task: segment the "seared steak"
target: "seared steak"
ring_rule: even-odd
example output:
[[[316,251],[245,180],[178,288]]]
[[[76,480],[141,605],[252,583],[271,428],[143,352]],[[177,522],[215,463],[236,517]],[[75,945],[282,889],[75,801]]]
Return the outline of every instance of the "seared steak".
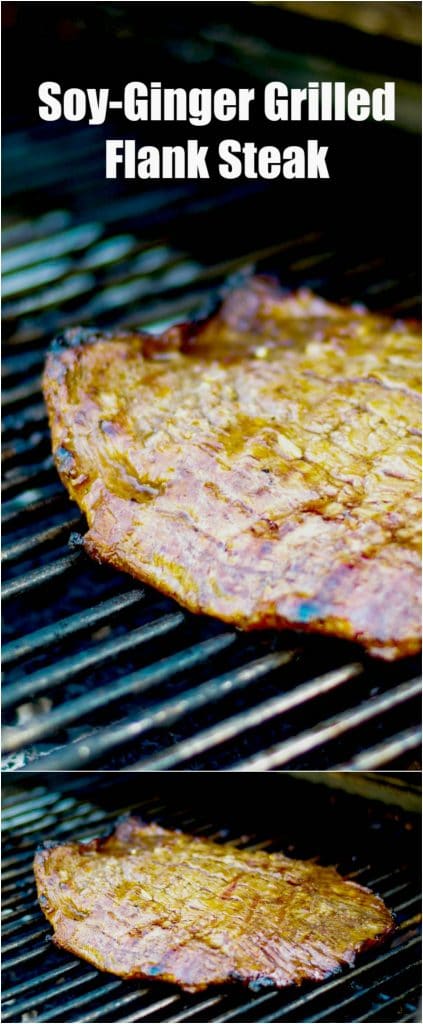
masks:
[[[34,869],[41,908],[54,928],[56,943],[100,968],[126,978],[153,977],[175,983],[190,992],[200,990],[209,985],[235,981],[253,985],[270,984],[280,987],[306,980],[320,980],[343,965],[354,963],[355,954],[384,938],[393,928],[392,916],[379,897],[355,883],[343,880],[335,869],[287,858],[283,855],[241,850],[128,819],[110,837],[83,844],[72,842],[50,847],[36,854]]]
[[[372,654],[391,659],[414,653],[420,648],[420,345],[418,326],[327,303],[307,292],[286,296],[275,284],[255,278],[229,295],[216,315],[204,323],[179,325],[156,337],[142,333],[109,335],[78,329],[67,331],[48,356],[44,380],[56,464],[63,482],[88,518],[86,551],[171,595],[192,611],[210,614],[243,628],[290,627],[357,640]]]

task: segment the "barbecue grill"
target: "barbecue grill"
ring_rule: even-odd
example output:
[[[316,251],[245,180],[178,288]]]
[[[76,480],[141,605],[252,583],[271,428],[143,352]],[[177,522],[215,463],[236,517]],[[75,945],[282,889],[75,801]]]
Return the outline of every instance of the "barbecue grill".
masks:
[[[170,82],[188,82],[201,63],[205,83],[253,83],[277,75],[298,84],[322,70],[331,77],[365,82],[368,71],[399,80],[399,126],[358,126],[368,160],[365,179],[336,134],[333,143],[339,183],[292,183],[292,192],[254,181],[185,183],[145,187],[103,180],[104,139],[110,128],[33,124],[16,112],[4,143],[7,210],[4,221],[4,531],[4,764],[6,768],[78,769],[86,766],[135,769],[365,768],[417,766],[420,740],[419,663],[410,659],[395,665],[374,662],[350,644],[290,634],[245,635],[215,621],[192,616],[153,590],[88,560],[78,544],[85,522],[65,493],[52,463],[46,414],[40,391],[40,375],[48,343],[61,330],[75,324],[142,326],[152,329],[211,310],[227,277],[252,270],[275,272],[287,287],[306,285],[334,300],[359,301],[399,316],[415,316],[419,309],[419,275],[409,230],[416,220],[413,168],[418,167],[415,98],[416,58],[412,44],[368,39],[363,34],[332,25],[329,47],[327,26],[272,7],[226,4],[230,24],[221,25],[220,5],[178,5],[178,20],[151,28],[153,60],[166,62]],[[20,7],[19,18],[43,17],[46,47],[35,81],[45,79],[47,54],[55,51],[48,30],[56,5],[6,5]],[[388,213],[378,198],[378,180],[386,155],[399,196]],[[101,41],[102,19],[118,17],[119,5],[81,5]],[[135,21],[144,6],[154,20],[153,5],[123,5],[126,37],[138,39]],[[256,137],[273,141],[269,128],[256,125]],[[287,50],[275,47],[276,25]],[[323,142],[340,128],[328,125]],[[343,64],[329,63],[328,50]],[[242,8],[242,29],[236,22]]]
[[[420,941],[419,848],[420,825],[418,779],[411,773],[401,778],[353,775],[353,793],[342,792],[343,778],[329,772],[323,786],[319,777],[300,779],[278,774],[251,776],[247,783],[237,776],[203,776],[201,788],[192,775],[145,776],[141,801],[137,779],[121,773],[57,775],[4,776],[3,825],[3,1021],[167,1021],[239,1022],[252,1021],[409,1021],[417,1019]],[[46,840],[87,839],[110,831],[118,815],[134,810],[146,820],[243,847],[278,850],[303,858],[316,857],[323,863],[336,863],[342,873],[378,891],[396,916],[397,930],[391,942],[359,957],[354,968],[341,972],[324,983],[276,992],[269,988],[255,993],[235,985],[190,996],[162,983],[126,982],[99,972],[73,956],[50,945],[51,931],[37,904],[31,863],[37,844]]]

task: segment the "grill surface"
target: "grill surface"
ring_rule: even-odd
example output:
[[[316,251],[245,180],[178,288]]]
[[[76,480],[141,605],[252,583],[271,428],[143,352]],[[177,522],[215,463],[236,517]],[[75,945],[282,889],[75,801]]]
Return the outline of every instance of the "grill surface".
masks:
[[[4,368],[3,559],[4,563],[5,767],[77,768],[82,766],[201,769],[414,766],[420,753],[418,661],[388,667],[369,660],[349,644],[299,638],[290,634],[246,636],[210,620],[194,618],[150,589],[88,561],[77,544],[84,522],[62,487],[53,466],[40,378],[46,347],[55,333],[75,323],[159,326],[207,310],[227,275],[250,267],[275,271],[286,286],[308,285],[330,298],[367,303],[406,317],[418,312],[418,277],[407,225],[407,189],[403,193],[404,210],[396,222],[372,219],[371,200],[359,223],[346,206],[343,227],[323,204],[324,194],[310,190],[279,217],[281,193],[251,181],[236,186],[208,183],[205,189],[185,183],[128,191],[103,179],[104,129],[87,129],[59,134],[52,125],[18,126],[5,138],[6,190],[9,205],[4,224]],[[230,83],[251,65],[258,80],[273,74],[308,77],[315,57],[279,53],[267,40],[212,23],[192,34],[179,28],[178,48],[156,37],[176,78],[203,56],[208,71]],[[414,137],[383,127],[384,136],[368,135],[369,167],[381,167],[374,153],[381,145],[402,155],[394,174],[414,162]],[[70,158],[79,173],[69,175]]]
[[[406,1021],[416,1019],[420,979],[418,815],[325,787],[279,776],[258,776],[248,782],[248,811],[244,785],[238,777],[204,777],[201,796],[196,794],[191,776],[145,777],[141,802],[137,782],[112,774],[107,777],[56,777],[34,779],[29,775],[30,787],[6,785],[3,804],[3,1021],[168,1021],[239,1022],[252,1021]],[[391,944],[360,958],[356,967],[329,979],[326,983],[277,992],[266,990],[256,993],[233,986],[189,996],[169,985],[125,982],[100,972],[50,944],[51,931],[37,904],[31,865],[36,846],[47,839],[88,838],[109,832],[118,815],[134,808],[144,819],[241,846],[283,851],[298,857],[316,857],[325,863],[337,863],[342,873],[378,891],[396,915],[397,930]]]

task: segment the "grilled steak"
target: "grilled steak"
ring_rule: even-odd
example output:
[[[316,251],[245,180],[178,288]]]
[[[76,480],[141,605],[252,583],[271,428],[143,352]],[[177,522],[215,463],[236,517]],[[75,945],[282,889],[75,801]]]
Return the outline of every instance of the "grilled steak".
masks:
[[[393,929],[392,916],[381,900],[367,889],[342,879],[336,870],[274,854],[242,850],[128,819],[120,824],[110,837],[83,844],[72,842],[47,848],[35,856],[35,874],[41,907],[54,929],[56,943],[100,968],[126,978],[155,977],[178,984],[187,991],[198,991],[209,985],[236,980],[248,985],[271,984],[279,987],[308,980],[320,980],[343,965],[353,963],[356,953],[379,941]]]
[[[420,466],[419,333],[416,325],[330,304],[305,291],[287,297],[276,285],[258,277],[229,295],[217,314],[204,323],[176,326],[157,338],[143,333],[109,335],[71,329],[58,341],[48,357],[44,380],[56,465],[65,486],[87,516],[89,527],[84,543],[89,554],[154,585],[193,611],[213,615],[244,628],[289,627],[340,636],[359,642],[373,654],[389,660],[414,653],[420,648]]]

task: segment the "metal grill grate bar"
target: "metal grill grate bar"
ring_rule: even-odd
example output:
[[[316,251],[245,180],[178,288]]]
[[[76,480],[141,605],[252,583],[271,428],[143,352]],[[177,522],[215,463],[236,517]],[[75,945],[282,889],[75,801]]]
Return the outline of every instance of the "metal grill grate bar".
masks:
[[[210,747],[214,748],[248,729],[297,707],[304,706],[306,702],[331,691],[361,674],[362,666],[358,664],[351,664],[301,685],[289,693],[278,696],[247,711],[242,712],[218,725],[198,734],[193,738],[169,748],[164,753],[138,763],[129,770],[163,770],[173,768],[181,762],[197,755]]]
[[[81,965],[79,961],[73,960],[70,963],[61,965],[51,970],[38,974],[32,978],[13,986],[8,987],[7,992],[7,1000],[14,998],[33,988],[39,988],[55,979],[61,979],[63,974],[67,975],[75,972],[78,968],[81,969]],[[96,978],[96,972],[92,970],[91,977]],[[66,987],[68,987],[68,982],[66,978]],[[55,990],[57,993],[57,986]]]
[[[47,421],[46,410],[43,402],[34,402],[18,412],[10,413],[3,418],[3,437],[7,438],[14,435],[23,433],[28,426],[31,428],[34,424],[45,424]]]
[[[118,980],[111,980],[98,989],[90,991],[81,996],[77,996],[69,1001],[65,998],[61,1001],[60,1012],[62,1014],[70,1011],[79,1010],[79,1008],[92,1002],[94,997],[99,998],[119,989],[123,983]],[[14,1012],[23,1013],[30,1011],[33,1006],[33,1000],[24,1000],[14,1007]],[[53,1020],[58,1011],[56,1007],[50,1014],[47,1010],[44,1014],[44,1021]],[[87,978],[81,978],[66,986],[66,990],[73,987],[86,983]],[[54,987],[50,992],[43,992],[43,999],[47,999],[55,993]]]
[[[23,821],[31,820],[31,815],[36,818],[39,817],[40,807],[48,806],[57,802],[57,794],[51,793],[40,788],[36,788],[32,797],[27,800],[23,799],[18,803],[12,798],[8,803],[6,799],[3,802],[2,816],[8,827],[13,829],[13,819],[18,818],[19,825],[23,815]]]
[[[342,771],[347,769],[350,770],[359,770],[364,768],[367,770],[375,770],[393,763],[397,757],[403,756],[404,754],[414,750],[420,754],[422,732],[420,727],[413,727],[399,733],[393,740],[386,740],[367,750],[365,754],[360,754],[353,758],[345,765],[336,766],[334,770]]]
[[[164,1010],[168,1011],[171,1006],[177,1003],[181,998],[177,996],[171,996],[162,999],[157,1003],[149,1003],[147,1007],[141,1008],[137,1011],[129,1016],[124,1017],[122,1021],[127,1022],[140,1021],[144,1020],[152,1014],[160,1013],[161,1018],[163,1019],[162,1015]]]
[[[73,227],[61,232],[50,233],[47,238],[40,238],[5,251],[3,270],[6,275],[12,271],[33,266],[37,266],[43,261],[63,256],[73,252],[85,249],[98,239],[103,230],[103,225],[98,222],[93,222]]]
[[[230,272],[247,261],[250,263],[268,258],[272,254],[281,253],[301,244],[303,248],[308,238],[310,247],[316,237],[316,233],[311,233],[300,240],[295,239],[234,257],[230,260],[212,267],[198,269],[198,280],[210,280],[217,276]],[[290,270],[295,273],[333,261],[334,254],[331,249],[303,259],[294,259],[290,265]],[[106,288],[102,294],[94,299],[96,311],[100,313],[111,308]],[[159,282],[161,291],[166,287],[182,286],[187,282],[179,277],[177,281],[172,278]],[[113,238],[103,242],[100,251],[100,266],[104,266],[104,246],[109,245],[113,247],[117,242]],[[75,312],[75,319],[93,315],[95,309],[91,308]],[[138,274],[134,277],[129,274],[128,281],[135,285],[139,278],[139,271],[143,270],[143,264],[138,261],[136,267]],[[378,284],[381,292],[390,290],[393,286],[392,279]],[[176,259],[181,259],[180,255],[168,250],[171,258],[165,266],[169,267],[174,265]],[[82,278],[80,274],[79,280],[84,280],[88,289],[94,290],[94,284],[89,277]],[[42,305],[42,296],[37,295],[33,300],[37,306]],[[347,275],[356,272],[355,266],[344,268]],[[46,293],[47,306],[51,304],[51,290]],[[145,264],[145,272],[151,273],[151,262]],[[96,267],[95,256],[88,263]],[[149,243],[153,250],[159,243]],[[120,303],[120,296],[117,292],[118,305]],[[197,278],[191,274],[190,281]],[[193,269],[193,263],[188,265]],[[18,311],[11,309],[14,314]],[[95,249],[100,249],[96,244]]]
[[[114,1012],[124,1010],[126,1006],[143,997],[149,994],[147,989],[141,989],[134,992],[128,993],[103,1005],[101,1009],[101,1015],[104,1017],[109,1011]],[[81,1005],[89,1003],[93,998],[93,993],[89,993],[86,998],[78,1001],[77,1006],[78,1010]],[[45,1019],[54,1019],[54,1010],[52,1016]],[[90,1012],[90,1016],[95,1021],[95,1015],[93,1016]],[[70,1004],[71,1008],[75,1007],[75,1003]],[[122,1017],[121,1020],[126,1020],[126,1017]],[[85,1022],[85,1018],[80,1019]],[[96,992],[96,997],[99,995]]]
[[[45,346],[30,352],[19,352],[16,356],[7,351],[4,358],[1,375],[7,386],[8,379],[16,377],[20,381],[23,373],[31,370],[35,367],[43,368],[45,356]]]
[[[3,600],[5,601],[22,594],[34,588],[45,584],[58,576],[62,577],[64,573],[75,567],[76,563],[81,559],[81,552],[71,552],[54,562],[40,567],[27,573],[22,577],[19,576],[7,582],[3,586]]]
[[[39,832],[40,840],[44,838],[45,830],[54,826],[56,835],[63,836],[78,829],[79,834],[85,838],[91,828],[95,828],[98,822],[107,823],[114,820],[115,815],[98,809],[90,802],[84,803],[73,798],[58,800],[55,793],[56,800],[47,803],[45,817],[38,813],[35,806],[33,811],[26,809],[18,811],[15,815],[7,816],[3,810],[2,815],[7,829],[13,838],[17,834],[21,848],[25,848],[25,838],[29,837],[29,848],[33,848],[33,834]],[[126,812],[136,805],[140,810],[159,813],[163,807],[155,797],[127,805],[122,808],[122,813]]]
[[[386,711],[389,712],[414,697],[418,697],[421,691],[421,679],[415,679],[392,690],[387,694],[371,699],[356,709],[351,709],[345,714],[329,720],[295,738],[280,744],[269,750],[265,755],[261,755],[239,762],[232,770],[237,771],[267,770],[285,765],[290,761],[302,754],[307,753],[330,740],[336,739],[341,735],[361,724],[368,721]]]
[[[47,430],[39,430],[27,439],[16,437],[13,442],[8,444],[4,449],[2,453],[2,465],[6,465],[6,472],[13,472],[13,469],[19,466],[22,460],[27,458],[29,452],[38,452],[40,454],[50,450],[50,441]]]
[[[124,692],[141,693],[178,673],[197,668],[210,657],[220,652],[234,642],[236,638],[235,634],[225,633],[196,645],[170,657],[145,670],[139,670],[114,686],[117,696]],[[132,737],[142,734],[149,725],[148,715],[127,720],[123,724],[104,728],[100,733],[84,738],[83,744],[70,744],[57,753],[43,756],[43,766],[47,766],[48,770],[63,770],[69,767],[78,767],[98,757],[105,751],[127,740],[128,734]],[[177,709],[191,710],[194,700],[192,695],[191,707],[187,707],[182,696],[176,699],[176,708],[173,704],[169,718],[170,722]],[[158,707],[157,722],[163,723],[163,708]],[[199,693],[200,701],[207,692]],[[228,690],[230,685],[226,679],[224,684]],[[88,707],[88,696],[83,706]],[[97,699],[94,693],[93,700]]]
[[[31,554],[33,556],[63,537],[68,537],[70,532],[82,526],[83,520],[78,516],[58,525],[42,531],[34,535],[31,535],[4,547],[2,553],[2,561],[10,563],[20,559],[23,556]]]
[[[343,989],[348,987],[351,979],[349,975],[344,975],[328,980],[325,984],[324,989],[316,988],[291,1001],[287,1010],[290,1014],[300,1009],[307,1013],[307,1022],[313,1020],[309,1015],[309,1007],[322,998],[331,998],[332,1006],[332,996],[339,988]],[[275,992],[265,992],[264,994],[255,998],[241,1008],[237,1007],[232,1011],[228,1011],[224,1016],[214,1018],[213,1024],[229,1024],[233,1021],[241,1021],[240,1014],[247,1014],[254,1011],[259,1007],[264,1008],[275,999]],[[389,969],[389,965],[409,953],[417,953],[421,947],[421,939],[417,935],[400,946],[381,954],[378,963]],[[356,967],[353,973],[354,984],[366,983],[366,976],[374,971],[375,965],[373,961]],[[286,1019],[283,1009],[278,1011],[281,1015],[281,1020]],[[271,1020],[267,1016],[261,1020]]]
[[[23,891],[23,890],[18,893],[15,892],[15,887],[10,886],[9,889],[13,890],[13,895],[2,900],[2,906],[4,910],[15,905],[16,903],[20,904],[32,894],[27,891]],[[35,904],[34,899],[29,903],[29,907],[34,906]],[[4,892],[8,891],[8,887],[4,887]]]
[[[153,621],[121,636],[116,636],[104,642],[98,644],[93,648],[69,657],[4,688],[3,693],[3,706],[7,708],[29,696],[37,695],[53,688],[58,684],[93,665],[96,665],[111,656],[117,655],[128,649],[157,638],[182,624],[184,620],[183,612],[176,612]],[[41,728],[41,722],[28,726],[29,730]],[[98,706],[100,690],[98,696],[92,703],[92,708]],[[106,692],[103,688],[101,703],[106,699]],[[71,702],[63,712],[66,714]],[[29,738],[25,733],[25,741]]]
[[[172,271],[169,267],[152,288],[151,278],[137,276],[124,283],[109,286],[98,296],[94,282],[81,277],[72,279],[73,285],[71,297],[73,300],[77,284],[93,292],[93,298],[69,318],[62,315],[51,328],[53,332],[78,321],[93,320],[129,304],[139,301],[144,296],[185,289],[187,284],[196,286],[199,290],[196,295],[169,300],[164,308],[151,303],[144,306],[141,314],[138,310],[121,318],[121,324],[134,325],[149,322],[187,310],[199,302],[206,293],[200,289],[200,284],[221,278],[225,275],[268,258],[271,250],[267,249],[243,255],[208,269],[198,269],[194,275],[192,263],[181,264]],[[21,416],[19,422],[22,428],[29,423],[42,418],[43,407],[34,402]],[[43,297],[37,294],[26,302],[27,310],[9,310],[11,317],[29,311],[31,307],[43,308]],[[380,285],[380,294],[394,308],[393,284],[383,281]],[[58,286],[52,295],[52,288],[47,295],[47,306],[60,302],[62,306],[66,301],[67,293],[60,295]],[[13,433],[17,424],[16,415],[5,417],[4,429]],[[325,278],[311,282],[315,288],[323,285]],[[371,299],[371,292],[364,286],[361,293]],[[415,284],[414,278],[410,278],[408,292]],[[283,246],[275,246],[271,248],[275,252],[282,250]],[[350,301],[352,296],[344,295],[341,301]],[[64,281],[61,290],[69,288]],[[408,294],[406,302],[411,302]]]
[[[4,907],[4,915],[8,923],[17,920],[19,925],[21,925],[23,920],[27,920],[27,913],[30,918],[31,914],[31,903],[28,909],[23,916],[21,906],[16,910],[10,909],[9,905]],[[36,907],[36,903],[37,902],[33,901],[32,905]],[[12,889],[12,886],[9,886],[9,889]]]
[[[6,870],[2,871],[2,878],[5,882],[11,879],[17,878],[23,875],[28,874],[28,866],[25,864],[24,866],[16,867],[10,870]]]
[[[21,473],[17,467],[5,474],[5,479],[2,486],[3,495],[7,496],[15,492],[20,490],[22,486],[26,487],[31,485],[34,480],[38,482],[55,482],[53,465],[51,457],[47,456],[41,463],[35,465],[29,469],[26,467],[21,467]]]
[[[15,916],[15,920],[10,921],[7,917],[8,922],[2,926],[2,934],[4,937],[13,935],[21,931],[23,922],[27,925],[32,923],[39,922],[39,915],[37,911],[33,913],[26,913],[22,918],[21,914]]]
[[[114,615],[142,602],[145,596],[144,590],[140,587],[103,601],[93,607],[86,609],[25,636],[4,645],[2,653],[3,663],[10,663],[40,648],[46,648],[71,635],[75,636],[98,625],[105,620],[112,620]]]
[[[38,998],[35,994],[33,997],[25,998],[19,1000],[13,1004],[13,1008],[3,1013],[3,1020],[13,1019],[17,1014],[20,1015],[27,1013],[37,1006]],[[71,978],[66,978],[66,992],[93,981],[97,980],[96,972],[92,972],[91,976],[85,974],[73,979]],[[57,983],[51,987],[43,988],[43,1000],[47,1001],[53,997],[57,997]],[[61,976],[57,969],[54,973],[54,977]],[[12,992],[8,991],[7,999],[10,1000]],[[74,1006],[78,1005],[76,999],[73,1004]],[[96,994],[102,994],[100,989]],[[57,1008],[55,1012],[57,1015]]]
[[[418,1000],[421,990],[420,982],[416,984],[416,985],[402,992],[402,994],[390,1000],[389,1005],[390,1012],[395,1013],[395,1009],[397,1008],[401,1009],[405,1001],[411,1001]],[[386,1007],[382,1006],[366,1014],[361,1016],[361,1022],[376,1020],[383,1022],[386,1011]]]
[[[39,376],[27,380],[25,384],[19,384],[14,387],[9,387],[6,391],[2,392],[2,402],[3,408],[8,408],[11,406],[17,405],[40,393],[41,389],[41,380]]]
[[[2,944],[2,953],[5,954],[19,947],[21,947],[22,943],[22,937]],[[44,927],[36,930],[25,935],[25,942],[30,942],[34,939],[38,938],[41,936],[45,936],[46,932]],[[6,962],[7,965],[7,959]]]
[[[14,969],[31,961],[39,958],[46,954],[43,946],[38,946],[33,950],[26,950],[20,954],[13,958],[8,959],[5,963],[3,969],[6,970]]]
[[[79,698],[68,701],[64,709],[58,708],[50,712],[46,712],[40,720],[18,729],[14,733],[5,726],[4,750],[18,748],[22,742],[31,742],[91,713],[95,709],[103,706],[106,699],[110,702],[129,694],[144,692],[146,688],[156,684],[167,677],[169,668],[167,660],[142,672],[134,673],[113,685],[101,688]],[[270,655],[258,662],[250,663],[232,674],[202,685],[171,700],[162,702],[151,711],[147,711],[143,723],[143,730],[151,729],[155,726],[168,726],[181,716],[213,701],[258,679],[261,673],[266,674],[290,660],[294,654],[290,653],[279,655]],[[198,665],[198,644],[187,653],[189,662],[185,654],[179,657],[180,669],[190,668],[193,656]],[[167,621],[161,618],[155,631],[153,622],[151,632],[154,639],[164,631],[161,625]],[[167,628],[175,628],[183,622],[183,615],[178,616],[168,616],[172,621]],[[213,653],[216,653],[216,646],[213,642]],[[228,644],[231,636],[226,635]],[[129,637],[135,637],[133,632]]]
[[[59,503],[66,504],[66,496],[62,487],[57,483],[45,486],[46,487],[23,492],[20,496],[12,499],[4,503],[2,511],[2,522],[9,522],[15,519],[25,518],[33,513]]]
[[[180,1010],[174,1015],[167,1018],[169,1024],[176,1024],[176,1022],[189,1021],[199,1013],[199,1005],[195,1005],[191,1008]],[[207,999],[201,999],[201,1013],[212,1008],[218,1008],[224,1001],[225,997],[219,994]],[[213,1021],[215,1021],[216,1017],[213,1017]]]
[[[396,980],[402,978],[407,974],[412,972],[416,974],[417,964],[407,964],[402,969],[378,979],[371,984],[367,986],[365,995],[366,999],[370,995],[377,996],[382,986],[390,984]],[[354,1005],[360,1002],[363,998],[363,994],[359,992],[340,1000],[331,1010],[331,1014],[340,1013],[344,1014],[347,1007],[349,1012],[354,1012]],[[310,1018],[310,1024],[320,1021],[321,1022],[325,1020],[325,1015],[326,1011],[323,1011]]]

